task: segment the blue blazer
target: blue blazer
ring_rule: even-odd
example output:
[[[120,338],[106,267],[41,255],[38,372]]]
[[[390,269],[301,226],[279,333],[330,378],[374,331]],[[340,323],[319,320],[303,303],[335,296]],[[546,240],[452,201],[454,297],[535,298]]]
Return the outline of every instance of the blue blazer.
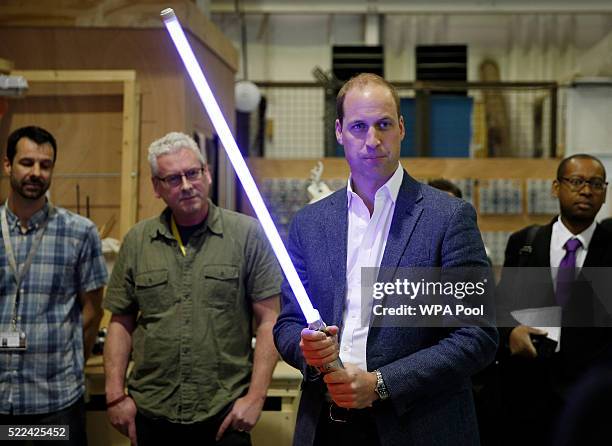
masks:
[[[490,363],[495,355],[498,338],[496,328],[492,327],[434,328],[370,327],[366,349],[368,371],[380,369],[391,396],[388,400],[375,402],[373,408],[382,445],[478,445],[479,439],[469,377]],[[416,181],[404,171],[381,267],[487,267],[487,262],[473,207],[469,204]],[[338,325],[341,330],[346,291],[347,227],[347,192],[345,188],[328,197],[304,208],[296,214],[290,228],[288,248],[295,266],[315,307],[328,325]],[[274,329],[275,343],[283,359],[303,372],[302,392],[293,445],[312,445],[321,410],[327,409],[325,401],[325,383],[305,363],[299,347],[300,332],[307,324],[286,281],[282,287],[282,310]]]

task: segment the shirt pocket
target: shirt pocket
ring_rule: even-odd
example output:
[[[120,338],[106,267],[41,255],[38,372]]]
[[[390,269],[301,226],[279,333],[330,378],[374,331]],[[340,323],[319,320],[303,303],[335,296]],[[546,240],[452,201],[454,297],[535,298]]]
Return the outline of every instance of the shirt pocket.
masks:
[[[174,298],[168,291],[168,269],[155,270],[138,273],[135,277],[135,294],[139,307],[142,312],[143,316],[147,316],[164,312],[170,308],[174,302]]]
[[[235,306],[237,302],[239,287],[239,268],[235,265],[208,265],[203,268],[205,294],[211,307],[218,308],[225,308]]]

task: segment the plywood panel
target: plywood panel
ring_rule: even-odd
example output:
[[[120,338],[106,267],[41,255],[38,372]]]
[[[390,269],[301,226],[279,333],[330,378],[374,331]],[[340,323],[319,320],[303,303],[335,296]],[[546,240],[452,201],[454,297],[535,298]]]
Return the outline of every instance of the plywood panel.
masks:
[[[194,35],[235,73],[238,65],[238,54],[230,40],[225,37],[221,30],[202,13],[192,0],[47,0],[2,0],[2,13],[0,17],[0,25],[21,26],[68,27],[147,28],[161,28],[162,24],[159,15],[161,10],[172,7],[181,21],[182,25]]]
[[[107,70],[128,69],[136,70],[141,93],[141,103],[138,202],[138,220],[157,214],[164,206],[153,194],[147,157],[147,149],[150,143],[170,131],[183,131],[190,133],[195,129],[211,131],[210,124],[198,105],[199,101],[187,85],[184,69],[164,29],[42,28],[29,27],[19,28],[0,28],[0,54],[15,61],[15,67],[21,70],[35,69],[78,70],[103,69]],[[65,114],[48,115],[44,112],[29,116],[30,123],[44,124],[62,141],[80,141],[80,145],[90,145],[96,150],[91,162],[101,172],[110,171],[107,162],[119,163],[121,146],[121,98],[117,96],[112,104],[112,118],[104,117],[107,123],[76,120]],[[222,109],[233,117],[233,86],[234,74],[226,62],[219,60],[207,46],[190,36],[195,52],[204,64],[214,83]],[[4,119],[0,124],[0,141],[5,141],[9,131],[16,127],[17,121],[9,123]],[[72,87],[73,91],[65,92],[66,96],[83,93],[83,87]],[[95,95],[90,95],[85,104],[99,104]],[[120,172],[120,164],[113,164],[113,172]],[[108,85],[100,85],[101,90],[108,91]],[[70,169],[77,170],[79,165],[75,163]],[[39,91],[40,96],[49,93]],[[99,226],[105,222],[95,221]],[[115,203],[120,203],[118,194]]]
[[[6,117],[12,129],[33,123],[48,129],[55,137],[58,142],[58,155],[56,171],[68,173],[109,172],[119,173],[121,151],[122,107],[122,96],[68,97],[28,97],[21,100],[15,100],[10,102],[10,113]]]

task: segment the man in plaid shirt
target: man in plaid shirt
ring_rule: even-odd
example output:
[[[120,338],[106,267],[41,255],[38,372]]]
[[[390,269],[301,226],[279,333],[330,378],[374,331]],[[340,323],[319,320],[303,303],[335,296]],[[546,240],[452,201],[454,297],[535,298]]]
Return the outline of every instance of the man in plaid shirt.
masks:
[[[0,208],[2,228],[0,243],[0,425],[68,425],[70,441],[61,444],[86,444],[84,394],[84,363],[93,346],[102,314],[101,303],[103,288],[107,280],[107,272],[96,227],[91,221],[64,209],[53,206],[44,196],[50,185],[57,149],[54,137],[42,128],[30,126],[16,130],[9,136],[4,164],[5,172],[10,180],[8,199]]]

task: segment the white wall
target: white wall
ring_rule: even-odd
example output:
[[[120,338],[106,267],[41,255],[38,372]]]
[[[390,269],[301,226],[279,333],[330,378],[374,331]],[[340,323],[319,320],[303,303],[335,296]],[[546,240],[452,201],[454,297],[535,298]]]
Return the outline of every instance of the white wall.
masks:
[[[468,44],[468,81],[479,81],[479,66],[483,59],[490,58],[498,62],[502,81],[553,81],[566,82],[582,70],[584,55],[600,47],[605,50],[612,31],[612,12],[586,13],[557,12],[553,13],[522,13],[490,11],[486,13],[464,12],[449,14],[439,13],[445,8],[439,8],[430,13],[404,13],[381,16],[380,25],[381,42],[385,49],[385,76],[392,81],[413,81],[415,76],[414,46],[421,44]],[[248,44],[248,74],[252,81],[313,81],[312,69],[317,66],[326,71],[331,70],[331,45],[363,45],[365,36],[365,16],[357,11],[353,14],[320,14],[313,9],[313,13],[254,13],[246,14]],[[316,157],[324,155],[321,98],[311,98],[307,107],[269,92],[267,117],[273,125],[274,135],[265,142],[268,157]],[[533,102],[538,93],[531,97],[510,95],[507,100],[511,117],[511,139],[518,155],[529,156],[533,150],[531,142],[533,130]],[[240,49],[240,26],[237,14],[213,13],[211,18]],[[563,149],[566,136],[564,98],[560,97],[559,142]],[[581,119],[580,131],[590,133],[589,123]],[[597,64],[597,57],[591,57],[590,68]],[[612,70],[609,59],[602,58],[602,65],[607,60],[608,69]],[[243,72],[239,70],[236,78],[243,78]],[[321,2],[316,2],[313,8],[321,7]]]
[[[464,43],[469,45],[469,57],[468,76],[470,80],[478,80],[478,66],[483,57],[492,57],[499,62],[503,81],[524,80],[564,80],[576,71],[577,57],[595,45],[612,31],[612,14],[539,14],[397,14],[388,16],[381,21],[381,41],[386,47],[386,76],[389,80],[409,81],[414,79],[414,45],[421,44]],[[331,44],[362,44],[364,39],[364,15],[284,14],[247,14],[249,76],[252,80],[271,81],[312,81],[311,69],[317,65],[327,71],[331,66]],[[212,19],[236,45],[240,47],[240,29],[236,14],[212,14]]]

